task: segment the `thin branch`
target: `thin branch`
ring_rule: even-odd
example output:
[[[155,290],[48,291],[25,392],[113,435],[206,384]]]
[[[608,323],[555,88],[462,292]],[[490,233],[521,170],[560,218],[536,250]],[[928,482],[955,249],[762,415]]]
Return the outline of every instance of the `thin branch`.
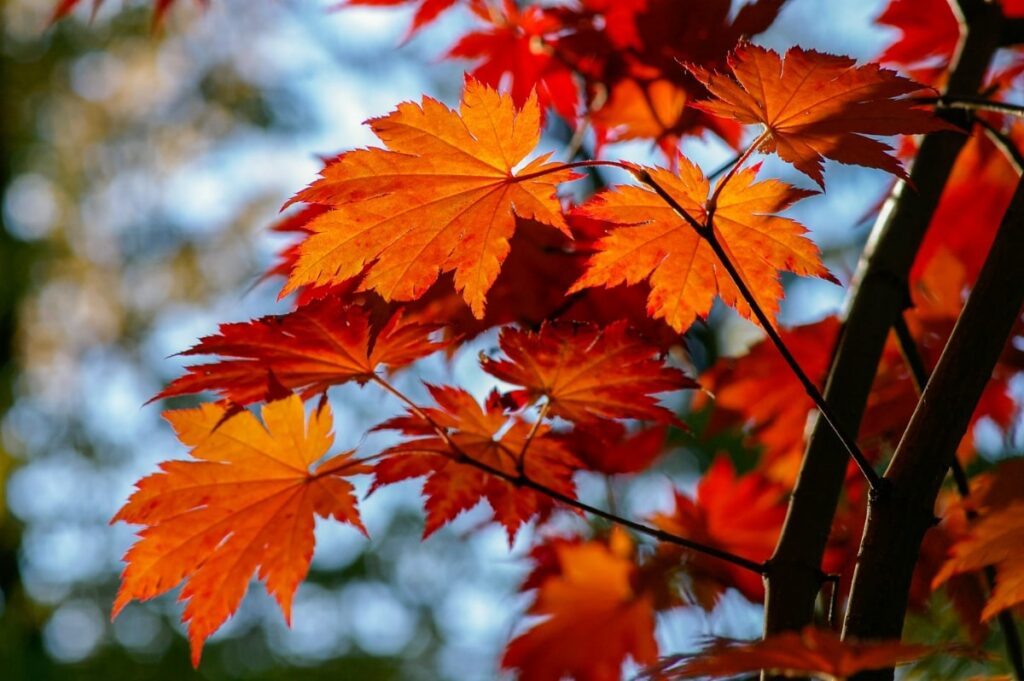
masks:
[[[717,202],[722,192],[740,168],[754,152],[756,148],[760,146],[768,134],[766,129],[755,138],[742,154],[738,157],[736,162],[731,166],[725,176],[717,184],[707,205],[707,224],[711,224],[717,206]]]
[[[1024,106],[989,99],[982,97],[960,96],[941,96],[937,97],[913,98],[922,103],[933,103],[937,108],[954,109],[970,111],[987,111],[1020,117],[1024,117]]]
[[[1019,174],[1024,170],[1024,154],[1010,136],[988,121],[982,118],[975,118],[975,122],[983,128],[996,146],[1005,153]]]
[[[919,398],[928,382],[929,374],[907,324],[902,314],[896,321],[894,328],[901,354],[911,371],[912,380]],[[1002,610],[997,617],[1003,635],[1008,658],[1014,671],[1015,678],[1019,681],[1024,680],[1024,652],[1016,623],[1010,610]],[[954,455],[951,466],[951,471],[960,497],[965,500],[969,497],[970,489],[967,477],[959,458]],[[986,566],[983,571],[986,584],[990,591],[994,589],[996,584],[996,574],[994,568]],[[977,513],[968,506],[966,511],[968,519],[977,518]]]
[[[839,423],[816,386],[804,371],[783,340],[734,265],[709,224],[702,224],[694,218],[646,171],[633,169],[633,173],[640,181],[649,186],[709,244],[764,330],[818,409],[824,419],[831,427],[874,491],[880,490],[883,482],[859,448],[855,440],[839,427]]]
[[[767,571],[765,565],[714,547],[643,524],[590,505],[533,480],[522,471],[512,474],[471,457],[450,437],[449,433],[408,397],[379,375],[374,375],[370,380],[405,404],[410,412],[427,423],[433,429],[455,456],[457,462],[475,467],[518,487],[529,488],[565,505],[601,518],[651,537],[659,541],[676,545],[732,564],[762,575]]]

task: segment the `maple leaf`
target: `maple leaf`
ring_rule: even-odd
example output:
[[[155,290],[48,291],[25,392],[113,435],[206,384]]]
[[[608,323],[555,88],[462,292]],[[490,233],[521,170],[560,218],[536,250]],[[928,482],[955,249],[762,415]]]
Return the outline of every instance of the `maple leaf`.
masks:
[[[616,529],[607,541],[596,540],[583,543],[560,542],[553,547],[557,564],[547,569],[539,584],[536,598],[528,613],[547,618],[512,641],[505,651],[501,667],[520,671],[521,678],[533,681],[557,681],[569,677],[582,681],[615,681],[621,678],[621,667],[628,656],[641,665],[652,663],[657,657],[657,644],[654,637],[654,603],[650,594],[637,586],[639,571],[633,557],[633,544],[624,532]]]
[[[947,0],[892,0],[882,14],[876,19],[876,23],[893,27],[900,31],[900,38],[886,48],[878,58],[880,62],[894,64],[914,72],[915,76],[933,84],[937,84],[948,67],[960,37],[959,22]]]
[[[577,209],[583,215],[619,225],[597,243],[597,253],[590,259],[586,273],[575,283],[570,292],[593,286],[612,286],[649,280],[648,314],[663,319],[675,330],[684,333],[697,318],[707,316],[716,294],[746,317],[752,317],[751,310],[705,240],[656,193],[646,188],[626,185],[599,194]],[[774,316],[784,293],[778,274],[782,270],[834,280],[822,264],[816,245],[804,236],[806,229],[794,220],[774,215],[813,193],[774,179],[756,182],[757,166],[738,171],[717,197],[713,220],[714,232],[764,311]],[[695,164],[680,156],[678,175],[662,168],[638,168],[649,175],[701,225],[707,218],[710,184]]]
[[[564,27],[555,12],[536,6],[529,6],[520,11],[512,0],[505,0],[500,11],[493,7],[480,7],[477,15],[491,25],[485,30],[474,31],[463,36],[448,52],[448,58],[483,59],[472,71],[470,75],[487,85],[497,89],[508,75],[510,97],[517,106],[524,106],[535,90],[542,108],[552,107],[571,125],[575,121],[579,92],[572,69],[552,54],[557,48],[557,33]]]
[[[507,256],[517,217],[533,219],[569,234],[555,191],[556,185],[579,176],[547,160],[549,153],[528,163],[517,174],[513,171],[536,146],[540,135],[540,109],[535,94],[517,111],[510,97],[467,78],[459,113],[426,96],[420,105],[405,102],[387,116],[369,121],[371,128],[388,147],[358,150],[342,154],[323,170],[322,177],[292,200],[331,205],[333,209],[307,225],[312,233],[303,243],[283,294],[304,285],[340,283],[363,274],[360,290],[377,290],[385,300],[411,300],[422,296],[442,271],[454,271],[454,282],[477,318],[483,317],[486,295]]]
[[[584,421],[599,418],[632,418],[664,422],[679,422],[676,416],[653,398],[653,394],[700,387],[678,369],[667,367],[658,350],[629,333],[625,321],[601,329],[591,325],[547,324],[537,333],[508,327],[502,331],[498,341],[506,359],[480,358],[483,369],[500,380],[525,388],[510,395],[516,402],[531,403],[546,397],[550,414],[574,421]]]
[[[890,154],[891,147],[867,135],[881,136],[957,129],[919,106],[914,100],[902,96],[921,90],[923,86],[875,64],[856,66],[854,59],[793,47],[787,51],[784,59],[772,50],[744,43],[730,55],[728,62],[734,78],[693,66],[688,68],[708,89],[715,98],[693,104],[707,112],[749,124],[761,124],[765,127],[758,149],[767,153],[775,152],[824,188],[823,157],[849,164],[881,169],[903,179],[908,177],[898,160]]]
[[[217,335],[205,337],[183,355],[218,355],[225,358],[217,362],[187,366],[185,375],[175,380],[156,396],[153,400],[210,390],[215,391],[234,404],[243,405],[264,399],[274,386],[301,390],[305,396],[324,391],[331,386],[351,381],[366,382],[381,367],[396,369],[443,348],[445,344],[429,340],[438,326],[404,320],[399,312],[378,330],[372,329],[369,312],[336,299],[328,299],[307,304],[288,314],[265,317],[248,322],[221,325]]]
[[[672,657],[660,667],[668,678],[685,679],[702,677],[719,678],[756,673],[763,670],[769,673],[798,676],[809,675],[828,681],[843,681],[862,671],[886,668],[918,659],[935,651],[931,646],[904,644],[898,641],[843,641],[832,631],[807,627],[800,632],[783,632],[755,642],[718,639],[697,655]]]
[[[654,525],[668,532],[759,562],[771,557],[786,511],[783,488],[754,472],[738,476],[728,457],[719,456],[698,483],[695,500],[677,492],[675,496],[675,509],[670,513],[657,513],[651,520]],[[685,571],[690,578],[689,595],[694,602],[710,612],[726,587],[734,587],[754,603],[764,599],[764,587],[760,575],[743,568],[674,546],[662,545],[660,551],[671,556],[686,555]]]
[[[996,568],[996,584],[981,614],[982,621],[990,619],[1003,610],[1024,603],[1024,500],[1020,499],[1018,490],[1018,500],[996,509],[980,518],[963,538],[953,546],[952,555],[933,580],[933,587],[943,583],[955,575],[977,571],[991,565]]]
[[[195,460],[162,462],[160,472],[139,480],[137,490],[112,520],[146,526],[125,556],[127,563],[113,608],[114,617],[132,600],[148,600],[186,582],[178,600],[187,601],[181,621],[187,622],[194,664],[198,665],[203,643],[237,608],[255,571],[290,622],[292,597],[308,571],[314,545],[314,517],[318,515],[351,524],[364,533],[351,483],[341,477],[369,472],[369,468],[352,459],[352,451],[334,456],[311,471],[309,467],[325,454],[333,442],[331,410],[327,405],[313,412],[306,423],[302,400],[295,395],[262,407],[263,424],[247,410],[228,417],[223,405],[205,404],[195,408],[164,413]]]
[[[620,421],[598,420],[577,425],[572,431],[560,437],[567,447],[588,469],[610,475],[636,473],[647,469],[665,450],[667,427],[660,424],[630,433]]]
[[[397,430],[409,439],[383,452],[384,459],[375,465],[372,491],[383,485],[426,475],[423,491],[426,500],[425,538],[461,513],[472,508],[485,498],[491,506],[496,520],[505,527],[511,545],[520,526],[534,517],[547,515],[555,508],[551,497],[512,481],[522,474],[531,480],[566,497],[576,498],[572,473],[581,466],[544,425],[537,427],[532,438],[533,425],[517,418],[508,419],[500,405],[489,402],[484,410],[466,390],[447,386],[427,386],[438,407],[422,407],[377,426],[376,430]],[[432,423],[425,420],[418,413],[425,415]],[[437,432],[435,424],[444,434]]]

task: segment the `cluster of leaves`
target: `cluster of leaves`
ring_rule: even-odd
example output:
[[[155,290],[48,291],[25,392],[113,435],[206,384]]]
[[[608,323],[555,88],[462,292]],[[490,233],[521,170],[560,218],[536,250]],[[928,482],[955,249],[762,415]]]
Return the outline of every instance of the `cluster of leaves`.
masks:
[[[730,587],[756,603],[764,598],[761,573],[774,548],[803,450],[805,426],[841,329],[834,316],[774,335],[784,272],[835,281],[803,226],[782,212],[815,193],[775,178],[760,179],[754,153],[776,154],[825,190],[824,159],[879,169],[905,180],[903,165],[879,137],[955,129],[920,104],[921,84],[877,65],[793,47],[783,55],[745,41],[773,23],[782,0],[757,0],[734,11],[729,1],[585,0],[570,5],[532,6],[465,1],[483,26],[460,39],[448,56],[475,60],[457,110],[427,96],[367,122],[384,146],[340,153],[287,205],[300,204],[276,229],[299,236],[271,269],[295,304],[288,314],[226,325],[185,353],[215,358],[192,366],[156,398],[212,391],[219,401],[166,414],[192,459],[168,462],[146,479],[115,519],[144,526],[130,552],[114,611],[179,585],[196,665],[205,639],[236,610],[255,572],[289,617],[292,596],[311,564],[314,516],[333,518],[364,531],[350,476],[372,475],[371,488],[422,477],[427,536],[484,500],[513,541],[524,524],[564,513],[596,514],[622,527],[574,537],[542,535],[524,590],[536,590],[530,613],[543,619],[509,643],[502,664],[529,679],[614,679],[625,661],[656,665],[655,614],[681,605],[711,609]],[[918,570],[912,605],[924,609],[933,589],[945,588],[976,642],[995,613],[1024,603],[1023,494],[1019,459],[977,478],[968,500],[944,503],[943,522],[930,531]],[[938,360],[1018,180],[1011,162],[978,128],[958,161],[912,275],[908,330],[928,369]],[[674,489],[676,508],[636,521],[578,500],[574,477],[583,470],[610,476],[643,473],[666,451],[666,431],[682,424],[658,396],[694,388],[693,407],[712,411],[708,433],[736,429],[760,455],[754,467],[739,474],[726,455],[716,457],[692,495]],[[763,669],[836,678],[913,659],[928,651],[895,643],[856,644],[813,629],[747,646],[719,642],[695,658],[665,658],[652,672],[666,677],[725,676]],[[393,372],[496,328],[501,356],[479,358],[482,370],[512,390],[494,389],[482,403],[458,385],[426,386],[433,404],[419,403],[391,382]],[[398,400],[405,412],[375,427],[393,433],[397,443],[373,455],[333,454],[328,389],[349,381],[382,390]],[[694,380],[671,363],[669,352],[718,299],[760,325],[771,337],[738,358],[721,360]],[[891,452],[917,403],[919,388],[895,340],[878,369],[857,452],[876,462]],[[957,37],[942,9],[928,15],[895,0],[880,20],[904,30],[882,58],[939,85]],[[864,521],[867,485],[852,466],[823,570],[840,575],[838,597],[846,592]],[[1024,364],[1021,348],[1009,346],[975,415],[1008,427],[1020,414],[1007,388]],[[545,119],[553,113],[594,140],[593,159],[560,162],[536,153]],[[716,183],[679,151],[680,138],[710,132],[743,151]],[[596,165],[616,166],[634,179],[573,205],[557,193]],[[598,158],[606,142],[649,139],[665,152],[668,168]],[[418,0],[410,36],[432,22],[457,0]],[[985,566],[996,566],[996,587],[988,597],[977,577]],[[349,5],[411,5],[413,0],[350,0]],[[960,448],[964,464],[976,459],[970,437]],[[1001,88],[1014,83],[1013,70],[992,75]],[[743,148],[745,125],[760,128]],[[262,422],[246,407],[262,402]],[[791,350],[796,367],[777,352]]]

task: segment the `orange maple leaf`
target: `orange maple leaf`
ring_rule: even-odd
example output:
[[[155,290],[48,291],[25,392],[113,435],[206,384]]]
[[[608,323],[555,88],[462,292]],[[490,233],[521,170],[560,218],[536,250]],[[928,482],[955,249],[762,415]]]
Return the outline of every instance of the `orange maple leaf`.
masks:
[[[756,673],[762,670],[773,674],[794,675],[811,675],[825,681],[842,681],[862,671],[886,668],[915,660],[935,651],[932,646],[904,644],[898,641],[875,641],[865,642],[843,641],[832,631],[808,627],[799,632],[786,632],[753,642],[718,639],[699,654],[688,656],[678,656],[661,665],[666,678],[685,679],[702,677],[721,678]]]
[[[567,677],[582,681],[616,681],[621,678],[622,663],[629,657],[639,664],[650,664],[657,658],[657,644],[654,637],[654,605],[652,595],[637,587],[639,571],[633,557],[633,544],[624,532],[617,529],[607,541],[593,541],[575,544],[566,542],[555,545],[557,568],[544,577],[529,613],[547,618],[511,642],[505,652],[502,662],[503,668],[519,670],[521,678],[533,681],[558,681]]]
[[[112,520],[146,526],[125,556],[127,563],[113,608],[114,617],[132,600],[149,600],[186,581],[178,600],[187,601],[181,621],[187,622],[194,664],[198,665],[204,641],[237,609],[256,570],[290,622],[292,597],[309,570],[314,544],[314,516],[330,517],[351,524],[364,533],[351,483],[341,477],[369,472],[369,468],[352,459],[352,451],[334,456],[312,471],[308,468],[325,454],[333,441],[331,408],[325,405],[305,420],[302,399],[292,396],[263,406],[263,424],[247,410],[225,419],[225,406],[213,404],[165,413],[183,443],[192,447],[191,456],[199,461],[171,461],[160,464],[161,471],[140,480],[134,494]]]
[[[985,515],[975,523],[966,536],[954,545],[951,556],[933,580],[933,588],[958,574],[978,571],[987,566],[994,566],[996,570],[996,584],[981,614],[982,622],[990,619],[1003,610],[1024,603],[1024,500],[1020,499],[1018,490],[1018,499]]]
[[[397,430],[410,439],[384,451],[385,458],[374,466],[375,479],[371,491],[383,485],[426,475],[423,492],[426,499],[425,538],[461,513],[472,508],[485,498],[491,506],[496,520],[505,526],[511,544],[520,526],[535,517],[549,515],[555,504],[549,496],[514,482],[522,474],[531,480],[566,497],[576,498],[572,473],[582,466],[542,424],[529,437],[535,426],[518,418],[509,419],[500,406],[489,401],[485,409],[465,390],[447,386],[427,386],[438,407],[422,407],[377,426],[377,430]]]
[[[906,180],[907,176],[899,161],[890,154],[891,147],[867,135],[883,136],[958,129],[936,117],[914,100],[902,96],[924,89],[922,85],[875,64],[855,65],[855,60],[795,47],[789,49],[784,58],[772,50],[749,44],[742,44],[729,56],[728,63],[735,78],[691,66],[687,67],[708,89],[715,99],[694,103],[696,108],[747,124],[763,124],[765,129],[758,148],[765,153],[775,152],[823,187],[823,156],[843,163],[882,169]]]
[[[698,483],[695,500],[677,492],[675,496],[675,509],[670,513],[658,513],[651,520],[653,524],[664,530],[754,561],[764,561],[771,556],[786,513],[783,488],[755,472],[738,475],[727,457],[718,457]],[[764,598],[763,578],[754,572],[707,556],[664,543],[659,550],[670,556],[677,556],[682,552],[687,557],[683,568],[690,579],[687,594],[692,601],[710,611],[727,587],[737,588],[749,601],[760,602]]]
[[[547,324],[538,333],[508,327],[501,332],[499,344],[507,359],[480,358],[483,369],[498,379],[525,388],[510,394],[516,402],[531,403],[546,397],[550,414],[574,421],[584,421],[599,418],[632,418],[664,422],[678,422],[677,417],[653,398],[653,394],[699,387],[680,370],[666,366],[659,350],[629,333],[624,320],[602,329],[592,325]]]
[[[752,317],[751,310],[705,240],[656,193],[646,188],[626,185],[599,194],[577,209],[583,215],[619,225],[597,243],[597,253],[590,259],[587,270],[569,292],[593,286],[612,286],[649,280],[651,290],[648,301],[648,313],[683,333],[698,317],[706,317],[716,294],[746,317]],[[835,281],[821,263],[818,248],[804,236],[806,229],[794,220],[774,215],[815,192],[796,188],[776,179],[755,182],[757,167],[739,170],[724,187],[716,199],[713,220],[715,233],[762,308],[774,316],[784,292],[778,276],[783,269],[801,275],[812,275]],[[683,209],[702,225],[707,219],[710,184],[699,169],[685,157],[680,157],[678,175],[661,168],[636,169],[648,173]]]
[[[517,173],[513,171],[539,143],[541,112],[534,94],[518,112],[510,97],[467,78],[459,113],[426,96],[420,105],[407,101],[386,117],[369,120],[369,125],[389,149],[361,149],[340,155],[322,171],[322,177],[292,200],[331,205],[333,209],[307,225],[312,234],[304,241],[283,293],[308,285],[336,284],[363,274],[360,290],[376,290],[387,300],[413,300],[424,294],[441,272],[454,271],[454,283],[478,318],[483,316],[487,294],[508,254],[517,216],[536,220],[571,235],[554,190],[558,184],[579,176],[548,161],[549,153],[531,161]]]
[[[445,344],[432,341],[429,336],[440,327],[406,320],[396,313],[380,330],[373,329],[367,311],[335,299],[327,299],[305,305],[286,315],[268,316],[248,322],[221,325],[217,335],[206,337],[182,355],[218,355],[229,359],[187,367],[187,373],[170,384],[153,399],[159,399],[209,390],[216,391],[233,403],[241,405],[265,399],[274,386],[301,390],[305,396],[324,391],[330,386],[352,381],[366,382],[381,367],[396,369],[443,348]]]

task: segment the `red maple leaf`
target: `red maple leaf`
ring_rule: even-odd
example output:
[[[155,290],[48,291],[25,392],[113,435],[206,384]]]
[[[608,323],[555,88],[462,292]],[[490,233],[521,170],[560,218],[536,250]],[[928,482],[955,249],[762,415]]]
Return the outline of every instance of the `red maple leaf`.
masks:
[[[694,104],[703,110],[747,124],[760,124],[765,128],[758,145],[760,152],[773,152],[824,187],[822,164],[825,157],[844,163],[882,169],[904,179],[908,176],[898,161],[888,153],[892,148],[872,137],[957,129],[923,109],[915,100],[902,96],[921,90],[922,85],[873,64],[856,66],[853,59],[792,47],[781,57],[772,50],[744,43],[728,58],[733,77],[709,72],[699,67],[689,67],[715,98]]]
[[[265,317],[248,322],[221,325],[217,335],[206,337],[183,355],[215,355],[224,358],[216,362],[187,366],[187,373],[170,384],[153,399],[158,399],[211,390],[233,403],[241,405],[265,399],[276,384],[288,389],[300,389],[306,396],[349,381],[366,382],[381,368],[396,369],[443,348],[444,344],[430,339],[438,327],[414,321],[406,321],[397,313],[379,329],[372,328],[369,313],[362,308],[347,305],[335,297],[307,304],[288,314]]]
[[[481,357],[483,369],[502,381],[523,386],[523,390],[512,392],[511,398],[525,405],[546,398],[550,414],[574,421],[584,421],[599,418],[630,418],[669,422],[679,422],[673,413],[657,403],[654,394],[699,387],[678,369],[667,367],[658,349],[629,333],[624,321],[603,329],[569,324],[545,325],[538,333],[506,327],[498,339],[505,358],[497,360]]]
[[[514,481],[521,474],[544,487],[567,497],[576,498],[572,473],[581,466],[543,424],[537,427],[518,418],[507,417],[500,405],[489,403],[483,409],[470,394],[459,388],[443,386],[427,386],[438,407],[422,407],[378,426],[377,430],[396,430],[406,437],[404,441],[384,451],[385,458],[374,467],[375,480],[372,489],[410,478],[425,477],[426,514],[425,537],[486,498],[491,506],[496,520],[505,527],[511,544],[521,525],[538,516],[546,517],[555,507],[551,497]]]
[[[783,488],[754,472],[738,476],[728,458],[720,455],[700,480],[694,500],[678,492],[675,496],[676,505],[673,512],[656,514],[651,521],[661,529],[757,562],[767,560],[772,554],[786,511]],[[669,545],[662,545],[660,550],[669,555],[686,555],[683,567],[690,580],[686,593],[693,602],[708,610],[712,609],[723,591],[729,587],[736,588],[751,601],[760,602],[764,597],[764,588],[761,576],[748,570],[707,556]]]
[[[508,644],[502,660],[503,668],[519,670],[521,678],[533,681],[557,681],[569,677],[583,681],[615,681],[621,678],[621,668],[628,656],[641,665],[653,663],[657,657],[657,644],[654,637],[654,605],[652,595],[640,586],[640,571],[635,563],[632,543],[626,533],[616,530],[607,541],[598,540],[583,542],[554,541],[550,548],[550,554],[542,572],[530,578],[528,586],[537,587],[537,595],[528,613],[546,618]]]

